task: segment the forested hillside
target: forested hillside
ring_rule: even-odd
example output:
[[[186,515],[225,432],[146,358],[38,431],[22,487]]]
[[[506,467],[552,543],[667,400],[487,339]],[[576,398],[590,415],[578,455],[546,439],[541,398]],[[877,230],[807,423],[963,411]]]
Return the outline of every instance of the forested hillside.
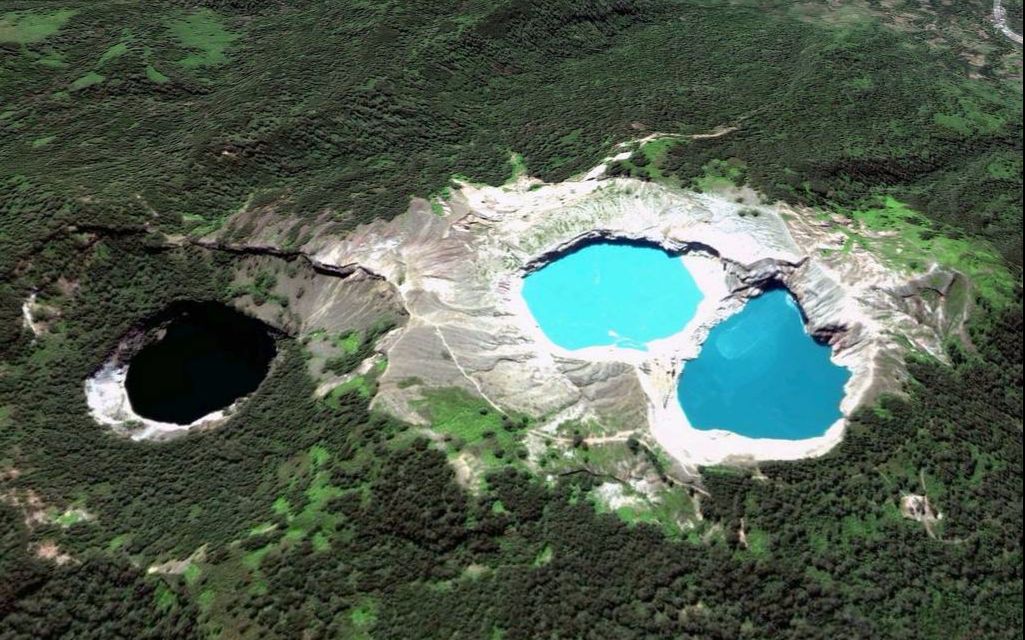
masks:
[[[990,27],[991,3],[850,2],[822,7],[774,0],[365,2],[222,0],[133,3],[0,0],[0,638],[294,638],[532,638],[1018,638],[1022,632],[1022,51]],[[705,469],[699,498],[705,523],[690,539],[598,512],[584,495],[598,480],[585,473],[568,473],[549,482],[510,469],[489,477],[480,496],[463,491],[445,457],[411,426],[371,410],[359,390],[317,400],[299,339],[277,336],[280,359],[260,389],[224,426],[157,445],[119,439],[89,417],[81,387],[128,331],[176,300],[232,300],[232,276],[242,256],[192,245],[240,210],[260,208],[293,226],[297,244],[303,220],[329,221],[334,234],[405,211],[411,197],[441,194],[455,175],[498,185],[519,169],[553,182],[586,171],[621,143],[653,133],[699,134],[729,132],[676,144],[654,159],[658,171],[619,170],[693,189],[723,172],[767,196],[847,216],[895,197],[929,218],[929,233],[961,238],[1002,256],[1001,278],[1018,283],[1008,301],[979,298],[962,337],[949,343],[950,365],[915,355],[905,389],[857,412],[842,444],[820,460]],[[926,494],[943,519],[925,525],[900,514],[904,494]],[[22,325],[22,304],[32,292],[51,312],[47,331],[36,337]],[[188,558],[181,569],[147,573],[150,565]]]

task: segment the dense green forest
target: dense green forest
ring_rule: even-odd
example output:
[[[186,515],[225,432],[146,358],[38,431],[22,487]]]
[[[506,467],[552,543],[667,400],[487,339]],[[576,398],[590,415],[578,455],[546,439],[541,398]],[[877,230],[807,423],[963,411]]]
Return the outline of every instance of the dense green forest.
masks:
[[[828,9],[776,0],[484,1],[415,3],[221,0],[132,3],[0,1],[0,579],[0,638],[724,638],[1018,638],[1022,632],[1022,169],[1021,50],[996,34],[980,43],[992,3],[852,2]],[[408,425],[372,411],[358,391],[317,400],[300,340],[278,335],[279,359],[256,394],[224,426],[158,445],[118,439],[88,416],[81,387],[127,331],[178,300],[230,300],[238,256],[170,241],[215,231],[239,209],[263,207],[282,220],[332,220],[336,233],[404,210],[411,196],[440,193],[455,175],[496,184],[509,178],[513,153],[543,180],[562,180],[595,165],[615,144],[654,132],[690,134],[737,127],[726,135],[678,144],[657,160],[662,176],[689,187],[723,161],[764,195],[847,214],[891,195],[925,213],[939,232],[994,246],[1018,285],[1003,307],[979,299],[964,340],[950,341],[951,366],[916,357],[905,390],[857,412],[841,445],[820,460],[703,470],[703,535],[685,541],[596,510],[586,496],[596,479],[570,473],[550,483],[510,468],[492,474],[480,496],[462,491],[445,456]],[[35,337],[22,327],[21,303],[31,291],[54,310],[48,333]],[[901,495],[925,492],[944,518],[928,527],[900,515]],[[147,566],[191,557],[183,571],[149,574]],[[355,366],[356,357],[332,363],[340,371]]]
[[[997,34],[981,44],[961,33],[986,26],[991,4],[981,0],[923,11],[913,2],[853,2],[835,14],[779,0],[743,0],[734,2],[637,0],[466,2],[453,3],[220,1],[131,4],[112,2],[6,2],[0,29],[0,68],[3,206],[13,214],[3,221],[0,269],[9,270],[67,224],[209,232],[240,207],[270,205],[283,214],[333,219],[340,229],[401,212],[411,196],[435,193],[455,174],[498,183],[510,173],[509,154],[520,153],[532,175],[555,181],[589,168],[617,142],[655,132],[696,133],[735,125],[730,135],[696,141],[672,170],[689,179],[711,159],[733,159],[746,165],[748,181],[769,196],[852,210],[882,192],[914,204],[937,220],[988,238],[1017,263],[1021,254],[1021,88],[1005,58],[1016,50]]]

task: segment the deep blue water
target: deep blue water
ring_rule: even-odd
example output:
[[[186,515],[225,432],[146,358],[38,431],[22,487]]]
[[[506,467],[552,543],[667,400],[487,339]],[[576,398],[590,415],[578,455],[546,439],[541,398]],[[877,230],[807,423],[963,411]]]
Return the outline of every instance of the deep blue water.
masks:
[[[841,414],[839,407],[850,371],[830,362],[830,348],[814,340],[805,330],[802,315],[792,296],[784,290],[772,290],[749,301],[741,311],[712,328],[697,358],[686,363],[678,386],[678,398],[689,421],[697,429],[725,429],[751,438],[801,439],[822,435]]]
[[[647,342],[678,333],[694,315],[702,295],[680,258],[653,246],[627,242],[601,242],[584,246],[562,257],[525,277],[523,294],[529,308],[542,330],[552,342],[566,349],[610,345],[643,350]]]

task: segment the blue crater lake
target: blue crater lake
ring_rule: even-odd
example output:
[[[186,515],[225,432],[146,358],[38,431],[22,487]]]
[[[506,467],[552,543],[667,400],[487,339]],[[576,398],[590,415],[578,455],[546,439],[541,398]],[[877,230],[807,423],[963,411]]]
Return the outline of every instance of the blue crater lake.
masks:
[[[712,328],[697,358],[686,363],[678,387],[678,398],[689,421],[697,430],[724,429],[752,438],[803,439],[822,435],[835,420],[841,417],[840,405],[850,371],[831,362],[829,347],[816,341],[805,330],[802,314],[795,300],[784,290],[772,290],[749,301],[741,311]]]
[[[625,242],[599,242],[580,247],[527,276],[524,281],[523,294],[529,309],[547,337],[558,346],[569,349],[609,345],[644,350],[647,342],[679,333],[694,316],[703,295],[680,258],[651,245]]]

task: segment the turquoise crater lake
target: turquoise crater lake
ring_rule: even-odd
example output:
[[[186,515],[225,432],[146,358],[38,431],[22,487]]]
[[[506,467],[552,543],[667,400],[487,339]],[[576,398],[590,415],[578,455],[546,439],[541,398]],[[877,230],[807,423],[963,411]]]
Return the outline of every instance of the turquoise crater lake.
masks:
[[[703,295],[680,258],[652,245],[611,241],[587,244],[571,251],[524,278],[523,295],[528,307],[544,333],[555,344],[569,350],[608,345],[644,350],[647,342],[679,333],[694,316]]]
[[[814,339],[806,332],[801,311],[788,291],[776,289],[750,300],[741,311],[712,328],[697,358],[685,364],[678,386],[678,400],[691,425],[698,430],[723,429],[748,437],[794,440],[820,436],[841,416],[840,405],[850,371],[830,361],[830,348]]]

